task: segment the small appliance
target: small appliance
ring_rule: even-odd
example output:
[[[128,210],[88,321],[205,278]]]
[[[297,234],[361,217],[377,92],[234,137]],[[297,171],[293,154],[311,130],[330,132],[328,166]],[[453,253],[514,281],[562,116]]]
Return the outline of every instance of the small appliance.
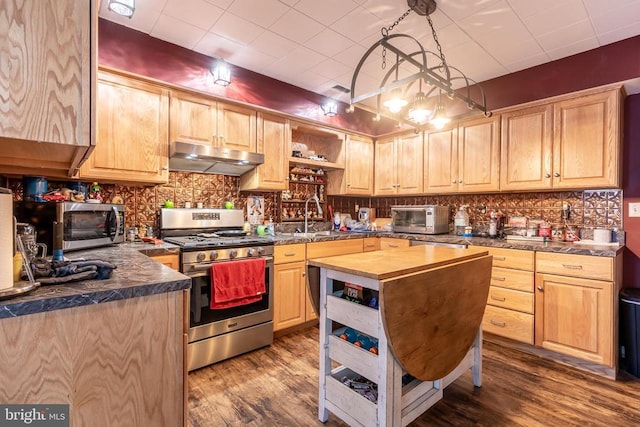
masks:
[[[449,207],[436,205],[395,205],[391,207],[392,221],[392,228],[394,232],[401,232],[423,234],[443,234],[449,232]]]
[[[365,207],[360,207],[359,210],[358,215],[358,219],[360,222],[367,223],[374,222],[376,218],[375,212],[375,208]]]

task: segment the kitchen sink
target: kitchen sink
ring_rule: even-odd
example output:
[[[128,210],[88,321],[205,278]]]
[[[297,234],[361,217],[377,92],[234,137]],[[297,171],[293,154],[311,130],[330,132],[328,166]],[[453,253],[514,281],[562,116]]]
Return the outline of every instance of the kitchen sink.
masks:
[[[310,232],[304,233],[305,232],[285,233],[279,233],[279,235],[284,236],[302,237],[305,238],[313,238],[317,236],[328,236],[332,235],[332,231],[327,230],[327,231]]]

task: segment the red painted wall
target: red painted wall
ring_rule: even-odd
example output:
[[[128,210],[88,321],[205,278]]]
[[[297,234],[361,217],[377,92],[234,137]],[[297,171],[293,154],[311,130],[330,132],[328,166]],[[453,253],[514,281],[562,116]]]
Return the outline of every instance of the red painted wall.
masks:
[[[640,218],[628,218],[628,202],[640,202],[640,146],[640,93],[628,97],[625,102],[623,164],[623,222],[626,233],[626,247],[624,257],[624,278],[623,285],[629,287],[640,287]]]

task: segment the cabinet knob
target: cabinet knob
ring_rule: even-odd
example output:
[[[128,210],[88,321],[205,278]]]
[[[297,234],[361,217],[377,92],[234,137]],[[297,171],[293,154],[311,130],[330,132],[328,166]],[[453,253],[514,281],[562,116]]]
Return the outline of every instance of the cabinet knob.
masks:
[[[460,183],[464,182],[462,180],[458,180],[458,183],[462,184]]]
[[[537,290],[541,292],[545,291],[544,290],[542,286],[540,284],[538,287],[537,285]]]
[[[454,180],[453,179],[452,184],[456,184],[457,182],[458,181]]]
[[[548,173],[545,173],[545,178],[549,178],[552,176]]]
[[[304,270],[302,273],[303,278],[304,277],[306,276],[306,272]]]
[[[554,177],[560,177],[560,174],[557,172],[555,172],[554,175]]]
[[[166,165],[162,167],[162,170],[167,170],[170,168],[168,167],[170,166]]]

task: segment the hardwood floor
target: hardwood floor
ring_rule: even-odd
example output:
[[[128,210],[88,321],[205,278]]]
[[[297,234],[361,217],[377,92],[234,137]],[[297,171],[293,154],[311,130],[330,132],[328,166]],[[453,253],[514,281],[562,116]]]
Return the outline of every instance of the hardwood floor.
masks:
[[[640,381],[630,376],[614,381],[568,367],[492,343],[485,341],[483,365],[483,387],[474,389],[470,373],[465,374],[445,390],[444,398],[410,425],[417,426],[600,426],[616,427],[640,425]],[[317,420],[318,382],[318,327],[313,327],[276,339],[273,345],[193,372],[189,376],[189,423],[191,427],[244,426],[346,426],[332,413],[326,425]]]

